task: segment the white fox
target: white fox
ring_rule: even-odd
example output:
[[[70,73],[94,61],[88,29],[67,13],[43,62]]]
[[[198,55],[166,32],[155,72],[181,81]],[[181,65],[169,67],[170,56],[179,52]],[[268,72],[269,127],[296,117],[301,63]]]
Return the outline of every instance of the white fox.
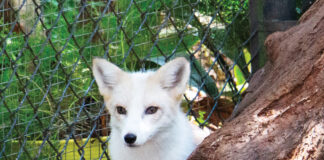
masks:
[[[105,103],[111,116],[110,126],[111,128],[111,137],[109,147],[110,155],[112,160],[185,160],[195,148],[198,142],[194,140],[193,129],[180,107],[180,103],[190,74],[190,63],[184,58],[177,58],[169,62],[156,71],[128,73],[123,71],[111,63],[103,59],[95,58],[93,61],[93,71],[100,93],[104,98]]]

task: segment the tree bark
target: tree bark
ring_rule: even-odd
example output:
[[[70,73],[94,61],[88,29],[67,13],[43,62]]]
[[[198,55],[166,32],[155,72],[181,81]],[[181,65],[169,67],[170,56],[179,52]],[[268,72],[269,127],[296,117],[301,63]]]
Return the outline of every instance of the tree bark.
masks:
[[[251,80],[246,95],[243,100],[239,105],[237,111],[238,115],[228,122],[220,129],[216,131],[204,140],[192,154],[188,160],[202,160],[200,159],[221,160],[251,160],[258,159],[262,160],[285,159],[311,159],[324,160],[324,0],[318,0],[313,5],[301,18],[298,25],[284,32],[277,32],[272,34],[267,38],[265,43],[269,59],[266,65],[256,73]]]

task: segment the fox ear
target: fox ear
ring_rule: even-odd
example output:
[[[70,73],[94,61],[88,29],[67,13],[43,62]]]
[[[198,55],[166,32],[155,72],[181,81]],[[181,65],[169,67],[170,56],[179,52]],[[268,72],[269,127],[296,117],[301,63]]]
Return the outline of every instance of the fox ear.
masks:
[[[93,70],[93,74],[95,78],[97,84],[101,95],[107,95],[113,88],[117,83],[119,78],[125,73],[119,68],[113,64],[104,59],[98,58],[94,58],[92,62],[93,64],[92,68]]]
[[[177,96],[183,94],[186,88],[186,85],[189,79],[190,73],[190,64],[185,58],[181,57],[173,60],[167,63],[159,69],[156,71],[155,75],[160,84],[163,89],[171,90]]]

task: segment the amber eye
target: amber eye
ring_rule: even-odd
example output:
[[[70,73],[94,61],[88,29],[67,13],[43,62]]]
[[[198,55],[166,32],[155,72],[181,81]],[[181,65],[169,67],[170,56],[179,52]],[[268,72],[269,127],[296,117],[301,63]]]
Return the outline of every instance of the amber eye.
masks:
[[[123,114],[124,116],[127,112],[125,108],[121,106],[117,106],[116,109],[118,114]]]
[[[145,114],[153,114],[157,112],[158,108],[159,107],[153,106],[148,107],[145,111]]]

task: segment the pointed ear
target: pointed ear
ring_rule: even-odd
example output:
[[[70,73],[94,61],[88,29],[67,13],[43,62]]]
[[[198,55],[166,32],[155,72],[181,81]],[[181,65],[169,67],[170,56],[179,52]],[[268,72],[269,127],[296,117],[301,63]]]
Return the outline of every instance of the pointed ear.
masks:
[[[118,78],[119,80],[123,74],[126,74],[122,70],[113,64],[104,59],[98,58],[94,58],[92,62],[93,64],[92,68],[95,79],[99,89],[101,95],[109,95],[109,93],[118,82]]]
[[[174,96],[178,96],[183,94],[186,88],[186,85],[189,79],[190,73],[190,64],[185,58],[181,57],[173,60],[167,63],[159,69],[157,71],[154,76],[155,76],[156,80],[158,80],[162,88],[165,89],[172,91],[173,94],[174,92]]]

